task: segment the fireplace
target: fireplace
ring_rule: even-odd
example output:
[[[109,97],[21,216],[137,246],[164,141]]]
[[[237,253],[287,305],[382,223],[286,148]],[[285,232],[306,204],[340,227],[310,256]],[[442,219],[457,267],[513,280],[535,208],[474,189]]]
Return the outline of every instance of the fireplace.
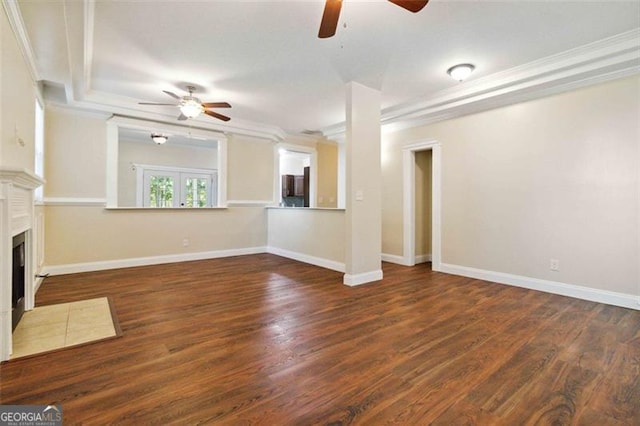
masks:
[[[12,264],[12,306],[11,310],[12,324],[12,332],[16,328],[25,310],[25,277],[26,255],[25,232],[13,237]]]
[[[34,200],[34,189],[44,183],[42,179],[25,169],[0,166],[0,361],[8,360],[12,351],[12,331],[15,327],[22,312],[33,309],[35,300],[36,281],[35,276],[38,272],[34,255],[34,239],[42,237],[42,230],[38,225],[41,212],[36,220]]]

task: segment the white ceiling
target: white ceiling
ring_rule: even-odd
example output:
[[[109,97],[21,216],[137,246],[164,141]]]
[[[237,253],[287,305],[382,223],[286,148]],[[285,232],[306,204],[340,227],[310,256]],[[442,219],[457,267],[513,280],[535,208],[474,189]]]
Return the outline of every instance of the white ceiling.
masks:
[[[416,15],[386,1],[345,0],[337,33],[331,40],[316,38],[324,1],[212,1],[136,1],[20,0],[18,4],[37,77],[52,87],[64,87],[67,102],[121,114],[172,121],[178,112],[170,107],[138,106],[139,101],[172,102],[161,90],[170,90],[182,95],[187,84],[196,85],[201,101],[228,101],[234,108],[219,111],[233,118],[227,125],[258,128],[275,128],[291,134],[339,127],[345,118],[345,84],[351,80],[381,90],[383,111],[411,110],[411,105],[424,105],[444,93],[463,90],[516,67],[640,28],[640,1],[465,1],[433,0]],[[459,84],[445,74],[447,67],[460,62],[473,62],[478,69],[467,82]],[[205,116],[201,121],[218,121]],[[633,59],[637,70],[637,51]]]

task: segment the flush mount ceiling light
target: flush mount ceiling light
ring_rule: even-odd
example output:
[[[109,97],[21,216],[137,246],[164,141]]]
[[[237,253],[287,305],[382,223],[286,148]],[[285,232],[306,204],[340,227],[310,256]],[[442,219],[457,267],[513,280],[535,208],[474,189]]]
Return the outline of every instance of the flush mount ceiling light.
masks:
[[[168,139],[168,136],[161,134],[156,133],[152,133],[151,135],[151,139],[157,144],[160,145],[166,143]]]
[[[446,71],[451,77],[460,82],[468,78],[470,74],[475,70],[475,66],[471,64],[466,63],[464,64],[460,64],[453,66]]]

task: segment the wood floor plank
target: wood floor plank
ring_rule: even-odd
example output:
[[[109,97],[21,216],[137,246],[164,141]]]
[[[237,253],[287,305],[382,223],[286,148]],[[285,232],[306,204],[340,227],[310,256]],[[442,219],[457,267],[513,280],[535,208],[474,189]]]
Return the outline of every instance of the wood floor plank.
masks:
[[[487,425],[536,424],[640,424],[640,312],[431,271],[429,264],[407,267],[385,263],[383,281],[353,288],[342,285],[342,274],[267,254],[68,275],[47,278],[37,294],[38,306],[107,296],[111,298],[123,332],[122,338],[0,364],[0,404],[62,404],[65,424],[105,425],[176,424],[254,424],[258,425],[355,424],[466,424]]]

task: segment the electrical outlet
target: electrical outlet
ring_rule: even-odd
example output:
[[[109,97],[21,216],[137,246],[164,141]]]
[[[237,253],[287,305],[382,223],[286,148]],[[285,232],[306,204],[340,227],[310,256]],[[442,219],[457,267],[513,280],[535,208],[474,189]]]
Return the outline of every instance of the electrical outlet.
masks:
[[[188,247],[190,242],[188,238],[184,238],[182,243],[183,245],[183,247]]]
[[[559,260],[557,259],[550,259],[550,270],[553,271],[559,271]]]

